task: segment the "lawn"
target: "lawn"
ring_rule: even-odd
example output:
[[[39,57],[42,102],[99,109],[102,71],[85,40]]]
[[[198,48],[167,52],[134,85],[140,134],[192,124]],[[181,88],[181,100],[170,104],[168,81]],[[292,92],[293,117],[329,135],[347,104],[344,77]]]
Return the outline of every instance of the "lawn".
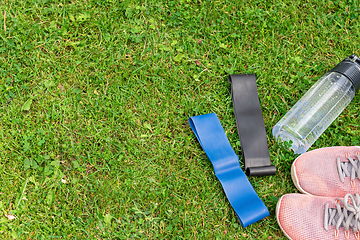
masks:
[[[360,54],[360,5],[354,0],[261,1],[149,0],[142,1],[96,0],[68,0],[60,1],[38,0],[3,0],[0,4],[0,223],[0,239],[248,239],[286,239],[276,223],[275,210],[277,200],[284,194],[297,191],[291,180],[290,167],[296,155],[277,143],[271,135],[271,129],[281,118],[316,81],[340,61],[353,53]],[[255,73],[271,158],[278,171],[275,176],[248,178],[270,211],[270,216],[246,228],[242,227],[227,199],[209,161],[188,124],[189,117],[213,112],[217,114],[231,144],[237,154],[241,153],[227,76],[234,73]],[[359,145],[359,93],[345,110],[315,143],[310,150],[323,147]]]

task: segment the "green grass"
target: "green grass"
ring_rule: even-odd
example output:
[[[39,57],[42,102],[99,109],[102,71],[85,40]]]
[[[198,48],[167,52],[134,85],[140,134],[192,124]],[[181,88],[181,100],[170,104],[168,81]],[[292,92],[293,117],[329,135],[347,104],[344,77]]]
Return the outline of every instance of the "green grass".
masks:
[[[346,56],[359,52],[360,42],[359,4],[355,1],[289,1],[182,1],[155,1],[79,0],[53,1],[43,0],[19,1],[9,0],[0,4],[0,190],[0,237],[4,239],[174,239],[285,239],[274,218],[277,199],[286,193],[297,192],[291,181],[290,166],[296,155],[276,143],[271,135],[271,129],[276,123],[319,78]],[[233,73],[253,73],[257,74],[259,95],[266,127],[271,158],[278,170],[277,176],[250,178],[251,183],[270,211],[271,216],[246,228],[242,228],[225,196],[209,162],[189,126],[188,117],[214,112],[218,115],[233,148],[241,156],[227,75]],[[359,94],[310,149],[340,145],[359,145]],[[7,220],[6,213],[17,217],[11,221]]]

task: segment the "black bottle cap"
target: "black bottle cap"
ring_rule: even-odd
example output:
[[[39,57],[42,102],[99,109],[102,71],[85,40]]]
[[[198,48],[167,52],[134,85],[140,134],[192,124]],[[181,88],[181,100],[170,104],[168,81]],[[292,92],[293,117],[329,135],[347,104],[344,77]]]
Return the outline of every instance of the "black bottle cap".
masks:
[[[360,87],[360,58],[353,54],[345,59],[333,68],[330,72],[337,72],[344,75],[345,76],[351,81],[355,88],[355,93]]]

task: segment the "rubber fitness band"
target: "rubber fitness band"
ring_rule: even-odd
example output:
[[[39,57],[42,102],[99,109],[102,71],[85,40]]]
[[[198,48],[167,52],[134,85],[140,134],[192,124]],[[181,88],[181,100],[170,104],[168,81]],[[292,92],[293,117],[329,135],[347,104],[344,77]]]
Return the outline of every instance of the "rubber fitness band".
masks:
[[[194,132],[200,144],[214,167],[215,175],[219,180],[229,201],[240,221],[243,227],[245,227],[260,220],[270,215],[266,207],[262,201],[258,196],[242,170],[239,163],[239,159],[232,148],[221,125],[219,120],[215,113],[212,113],[204,115],[196,116],[189,118],[190,126]]]

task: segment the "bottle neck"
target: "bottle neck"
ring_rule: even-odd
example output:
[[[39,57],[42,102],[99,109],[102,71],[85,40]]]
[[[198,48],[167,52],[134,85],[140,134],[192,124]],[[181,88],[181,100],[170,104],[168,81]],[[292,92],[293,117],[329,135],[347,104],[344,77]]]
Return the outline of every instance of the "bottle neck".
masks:
[[[339,73],[343,75],[350,80],[353,85],[355,89],[355,93],[360,87],[360,65],[354,62],[348,61],[342,61],[331,70],[331,72],[335,72]]]

